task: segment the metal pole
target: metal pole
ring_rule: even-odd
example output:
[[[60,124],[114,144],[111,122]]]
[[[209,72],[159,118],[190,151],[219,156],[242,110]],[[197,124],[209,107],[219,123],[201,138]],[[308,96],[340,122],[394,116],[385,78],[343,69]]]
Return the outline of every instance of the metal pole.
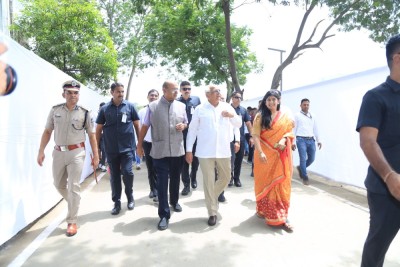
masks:
[[[283,53],[287,51],[279,49],[273,48],[268,48],[268,50],[277,51],[275,52],[280,52],[280,64],[282,64],[283,60]],[[281,91],[282,91],[283,77],[283,73],[281,73],[281,77],[280,86]]]

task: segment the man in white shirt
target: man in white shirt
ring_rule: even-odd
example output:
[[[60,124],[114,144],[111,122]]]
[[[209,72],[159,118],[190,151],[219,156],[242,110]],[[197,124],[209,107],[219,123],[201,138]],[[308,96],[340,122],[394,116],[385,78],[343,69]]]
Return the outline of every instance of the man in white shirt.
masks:
[[[220,102],[220,89],[213,85],[209,85],[206,91],[207,102],[198,106],[193,113],[192,120],[190,124],[186,142],[187,142],[186,160],[190,165],[193,159],[192,148],[197,136],[197,142],[196,155],[199,159],[200,167],[203,173],[203,177],[205,200],[209,216],[208,225],[212,226],[216,224],[217,220],[218,202],[218,197],[228,184],[230,180],[231,164],[230,165],[231,155],[230,145],[233,130],[231,126],[240,127],[242,122],[240,117],[230,105],[224,102]],[[216,166],[218,174],[218,179],[216,182],[214,168]]]
[[[145,161],[147,169],[150,188],[149,198],[152,198],[154,202],[158,202],[158,193],[156,184],[157,178],[155,170],[153,164],[153,158],[149,155],[152,147],[151,132],[151,126],[148,131],[144,138],[143,144],[143,148],[145,157]],[[150,104],[152,102],[159,99],[159,92],[155,89],[151,89],[148,93],[147,99]],[[142,127],[148,108],[148,104],[143,108],[138,113],[140,120],[140,127]]]
[[[292,145],[292,150],[295,150],[297,145],[300,161],[300,166],[297,167],[299,172],[300,177],[303,181],[303,185],[309,185],[309,179],[306,168],[312,164],[315,159],[315,154],[316,150],[315,141],[317,141],[318,147],[321,150],[322,144],[319,138],[317,125],[315,118],[309,111],[310,102],[308,98],[301,99],[301,111],[295,115],[295,127],[294,131],[296,138],[296,143]]]

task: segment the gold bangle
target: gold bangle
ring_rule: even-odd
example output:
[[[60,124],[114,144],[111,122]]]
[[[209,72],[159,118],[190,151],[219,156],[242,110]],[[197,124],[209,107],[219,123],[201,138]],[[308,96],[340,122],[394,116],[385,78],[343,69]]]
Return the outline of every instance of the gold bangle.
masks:
[[[390,175],[394,173],[396,171],[391,170],[390,172],[386,174],[383,178],[383,180],[386,184],[387,179],[391,176]]]

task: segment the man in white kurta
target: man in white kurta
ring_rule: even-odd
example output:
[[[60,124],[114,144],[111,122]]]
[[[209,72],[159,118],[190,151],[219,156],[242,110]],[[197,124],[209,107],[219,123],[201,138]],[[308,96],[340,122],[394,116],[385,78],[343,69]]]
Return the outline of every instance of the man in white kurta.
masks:
[[[216,86],[210,85],[206,90],[207,102],[198,106],[193,113],[192,120],[190,124],[186,142],[187,142],[186,161],[190,164],[193,159],[192,148],[197,136],[197,145],[195,154],[199,159],[200,167],[203,173],[203,177],[205,200],[209,217],[208,224],[211,226],[216,225],[218,208],[218,197],[228,184],[230,180],[231,164],[230,165],[231,153],[230,145],[232,132],[232,127],[240,127],[242,122],[241,119],[230,105],[224,102],[220,102],[220,90]],[[214,168],[216,166],[218,173],[218,179],[216,182]]]

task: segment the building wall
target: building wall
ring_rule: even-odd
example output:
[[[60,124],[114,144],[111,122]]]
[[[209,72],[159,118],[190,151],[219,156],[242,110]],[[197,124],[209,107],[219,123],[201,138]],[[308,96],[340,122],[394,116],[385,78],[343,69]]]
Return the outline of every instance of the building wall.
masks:
[[[355,129],[362,98],[366,91],[384,82],[389,73],[388,68],[385,66],[319,83],[283,91],[282,96],[282,105],[290,108],[292,112],[299,112],[301,99],[306,98],[310,99],[310,111],[317,120],[319,131],[322,141],[322,150],[317,150],[315,162],[308,169],[327,178],[340,182],[364,188],[364,181],[367,171],[368,163],[362,151],[359,146],[359,135]],[[265,91],[260,97],[244,101],[242,104],[245,108],[249,106],[258,107],[258,101],[264,97]],[[299,164],[299,159],[297,150],[293,153],[295,166]]]

